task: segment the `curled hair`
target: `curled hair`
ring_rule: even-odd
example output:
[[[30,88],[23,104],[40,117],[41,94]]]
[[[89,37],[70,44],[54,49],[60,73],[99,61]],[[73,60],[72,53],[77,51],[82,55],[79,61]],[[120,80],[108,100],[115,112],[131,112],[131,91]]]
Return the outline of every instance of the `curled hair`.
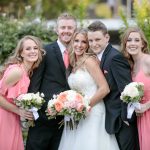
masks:
[[[33,70],[33,69],[37,68],[42,60],[44,53],[45,55],[45,51],[42,47],[42,43],[40,39],[34,36],[28,35],[26,36],[25,36],[21,39],[19,41],[15,49],[15,50],[5,62],[0,71],[0,78],[1,78],[4,72],[9,65],[14,64],[21,64],[23,61],[23,59],[21,55],[22,52],[24,47],[24,43],[25,41],[30,39],[31,40],[35,42],[37,46],[39,51],[38,56],[38,58],[36,62],[34,62],[31,68],[28,73],[30,75],[32,74]]]
[[[86,39],[87,44],[87,48],[86,53],[88,55],[93,55],[95,54],[91,51],[89,51],[89,45],[88,41],[87,30],[86,30],[82,28],[78,28],[73,35],[73,36],[68,48],[69,50],[69,58],[70,64],[73,68],[74,67],[76,62],[76,58],[75,53],[73,48],[73,44],[77,35],[80,34],[84,35]]]
[[[134,63],[132,58],[130,54],[126,51],[126,45],[128,38],[130,34],[130,33],[135,32],[139,33],[143,44],[142,52],[145,53],[149,53],[148,48],[148,42],[143,32],[140,28],[136,27],[131,27],[125,30],[125,31],[121,36],[121,50],[123,54],[128,60],[131,66],[132,69],[134,64]]]

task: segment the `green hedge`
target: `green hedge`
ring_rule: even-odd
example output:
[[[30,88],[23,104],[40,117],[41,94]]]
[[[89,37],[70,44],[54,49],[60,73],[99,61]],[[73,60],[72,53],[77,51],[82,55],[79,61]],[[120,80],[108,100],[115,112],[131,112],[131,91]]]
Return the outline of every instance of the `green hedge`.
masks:
[[[0,21],[0,58],[0,63],[1,65],[4,61],[15,48],[17,43],[19,39],[26,35],[31,35],[39,37],[43,42],[43,44],[52,42],[53,41],[56,39],[56,34],[53,30],[53,28],[48,28],[45,22],[43,21],[33,21],[33,22],[26,20],[21,20],[11,19],[7,17],[3,16],[1,16]]]

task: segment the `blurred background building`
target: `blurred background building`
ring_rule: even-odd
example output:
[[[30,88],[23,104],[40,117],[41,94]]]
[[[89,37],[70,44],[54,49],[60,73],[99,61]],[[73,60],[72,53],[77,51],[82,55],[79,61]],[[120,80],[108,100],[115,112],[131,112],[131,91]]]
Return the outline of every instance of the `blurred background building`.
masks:
[[[23,36],[28,34],[40,37],[44,43],[48,43],[53,41],[57,38],[56,34],[53,29],[56,24],[56,19],[60,13],[65,12],[71,12],[75,16],[76,16],[78,20],[78,24],[85,27],[95,20],[101,20],[107,27],[109,31],[110,37],[110,42],[114,45],[118,47],[120,44],[120,36],[124,29],[132,25],[138,25],[144,32],[149,42],[149,48],[150,46],[150,0],[74,0],[15,0],[0,0],[0,45],[0,62],[1,64],[6,57],[11,53],[18,39],[19,39]]]
[[[53,19],[57,17],[60,13],[67,10],[71,11],[75,13],[84,13],[84,17],[89,18],[115,18],[119,18],[119,10],[122,9],[124,10],[128,17],[132,17],[132,9],[133,1],[131,0],[78,0],[74,1],[70,0],[0,0],[0,14],[5,13],[9,15],[10,17],[19,18],[23,17],[28,6],[31,6],[35,13],[42,16],[47,19]]]

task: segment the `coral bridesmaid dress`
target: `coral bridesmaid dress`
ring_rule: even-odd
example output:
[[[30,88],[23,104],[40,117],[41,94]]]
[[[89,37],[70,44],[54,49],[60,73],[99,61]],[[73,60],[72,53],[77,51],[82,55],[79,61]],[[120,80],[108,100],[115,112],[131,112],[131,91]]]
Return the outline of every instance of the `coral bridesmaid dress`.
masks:
[[[22,133],[20,123],[20,117],[14,113],[8,111],[0,107],[0,150],[23,150],[24,148],[23,140],[22,137]],[[27,91],[30,81],[28,76],[23,67],[24,66],[13,64],[15,65],[10,65],[6,70],[1,80],[0,81],[0,94],[4,96],[9,102],[14,104],[13,99],[19,96],[20,94],[27,93]],[[8,75],[10,70],[14,68],[15,67],[19,67],[22,69],[23,73],[21,80],[17,82],[14,86],[9,87],[5,85],[4,81],[6,76]]]
[[[139,135],[140,149],[141,150],[150,150],[150,109],[145,112],[144,112],[142,116],[137,117],[138,131]],[[145,102],[150,101],[150,76],[145,75],[142,69],[141,69],[135,77],[133,77],[133,80],[136,82],[140,82],[144,83],[144,96],[140,103],[147,103]]]

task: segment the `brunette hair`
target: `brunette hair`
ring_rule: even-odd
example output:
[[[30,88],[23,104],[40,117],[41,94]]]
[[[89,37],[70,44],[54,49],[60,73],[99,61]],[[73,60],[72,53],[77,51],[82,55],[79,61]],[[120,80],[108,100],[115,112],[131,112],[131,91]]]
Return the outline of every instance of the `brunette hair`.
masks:
[[[108,32],[107,28],[104,23],[103,23],[100,21],[95,21],[88,26],[88,31],[94,32],[97,31],[103,31],[101,32],[105,35],[109,33]]]
[[[130,33],[134,32],[138,32],[140,35],[143,45],[142,52],[145,53],[149,53],[148,48],[148,42],[143,32],[140,28],[136,27],[131,27],[127,28],[123,34],[121,36],[121,50],[123,54],[128,60],[131,66],[132,69],[134,63],[132,58],[130,54],[126,51],[126,45],[128,38],[130,34]]]

